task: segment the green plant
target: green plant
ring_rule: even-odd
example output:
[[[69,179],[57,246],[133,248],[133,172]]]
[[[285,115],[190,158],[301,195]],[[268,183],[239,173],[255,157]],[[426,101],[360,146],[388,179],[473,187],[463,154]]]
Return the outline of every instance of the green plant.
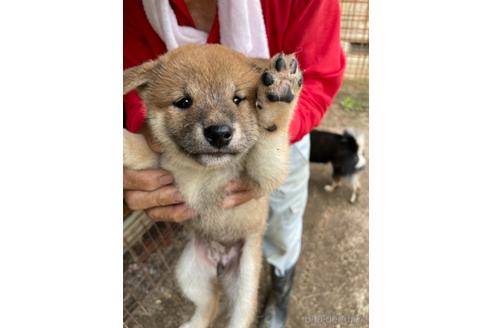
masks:
[[[354,110],[356,106],[356,101],[349,96],[346,96],[342,99],[341,104],[342,108],[349,111]]]

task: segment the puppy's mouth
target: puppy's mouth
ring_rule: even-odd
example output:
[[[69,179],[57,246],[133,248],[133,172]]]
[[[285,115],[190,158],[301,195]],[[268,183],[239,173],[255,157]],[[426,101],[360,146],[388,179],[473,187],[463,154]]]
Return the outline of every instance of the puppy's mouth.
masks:
[[[205,166],[215,167],[224,165],[228,163],[234,159],[239,153],[230,151],[219,151],[215,152],[208,152],[194,153],[190,155],[201,164]]]

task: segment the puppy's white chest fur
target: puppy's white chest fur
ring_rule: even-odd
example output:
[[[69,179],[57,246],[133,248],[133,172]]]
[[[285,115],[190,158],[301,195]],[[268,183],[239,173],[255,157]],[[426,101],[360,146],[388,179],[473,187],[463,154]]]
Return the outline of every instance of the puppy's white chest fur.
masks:
[[[224,195],[225,185],[230,181],[239,178],[240,172],[239,165],[235,163],[218,168],[209,168],[191,169],[175,161],[171,160],[164,153],[161,157],[161,167],[173,173],[176,185],[185,199],[187,205],[199,213],[203,214],[203,211],[209,211],[213,208],[219,206],[218,202]]]

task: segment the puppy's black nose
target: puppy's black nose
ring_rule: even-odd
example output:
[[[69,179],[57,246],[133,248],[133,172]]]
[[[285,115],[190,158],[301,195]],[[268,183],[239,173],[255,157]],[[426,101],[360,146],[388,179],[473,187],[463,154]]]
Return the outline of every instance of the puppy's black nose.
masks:
[[[204,129],[204,133],[205,137],[210,144],[216,148],[221,148],[228,145],[232,138],[233,132],[231,127],[227,125],[214,125],[208,127]]]

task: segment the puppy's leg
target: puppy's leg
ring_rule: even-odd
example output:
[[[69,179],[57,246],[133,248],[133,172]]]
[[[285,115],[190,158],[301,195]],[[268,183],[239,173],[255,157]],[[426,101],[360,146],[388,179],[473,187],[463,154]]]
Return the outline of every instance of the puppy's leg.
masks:
[[[324,190],[328,192],[333,192],[339,185],[340,187],[341,182],[341,178],[340,177],[337,177],[333,178],[333,181],[331,185],[328,184],[324,186]]]
[[[200,251],[200,246],[193,236],[186,246],[178,262],[176,269],[176,275],[178,283],[184,295],[195,304],[195,311],[190,321],[182,325],[181,328],[207,328],[216,315],[219,304],[219,300],[218,289],[216,279],[216,268],[207,261],[206,256],[206,250]]]
[[[352,196],[351,194],[350,203],[353,204],[354,204],[357,198],[357,194],[359,189],[360,189],[359,176],[359,174],[354,174],[351,178]]]
[[[257,65],[263,67],[258,70],[262,71],[257,92],[257,112],[260,129],[260,138],[248,155],[246,166],[246,171],[259,195],[265,195],[278,188],[287,175],[288,171],[289,148],[288,129],[301,90],[302,80],[302,74],[298,66],[298,62],[293,55],[278,54],[271,60],[258,61]]]
[[[123,130],[123,163],[125,167],[130,169],[137,170],[153,168],[157,168],[159,165],[159,155],[151,150],[148,145],[143,135],[131,133],[124,129]]]
[[[231,308],[231,316],[227,328],[249,328],[255,318],[257,302],[257,294],[259,282],[259,277],[261,269],[261,256],[262,234],[255,234],[247,237],[244,244],[238,266],[232,270],[225,272],[222,282]]]

